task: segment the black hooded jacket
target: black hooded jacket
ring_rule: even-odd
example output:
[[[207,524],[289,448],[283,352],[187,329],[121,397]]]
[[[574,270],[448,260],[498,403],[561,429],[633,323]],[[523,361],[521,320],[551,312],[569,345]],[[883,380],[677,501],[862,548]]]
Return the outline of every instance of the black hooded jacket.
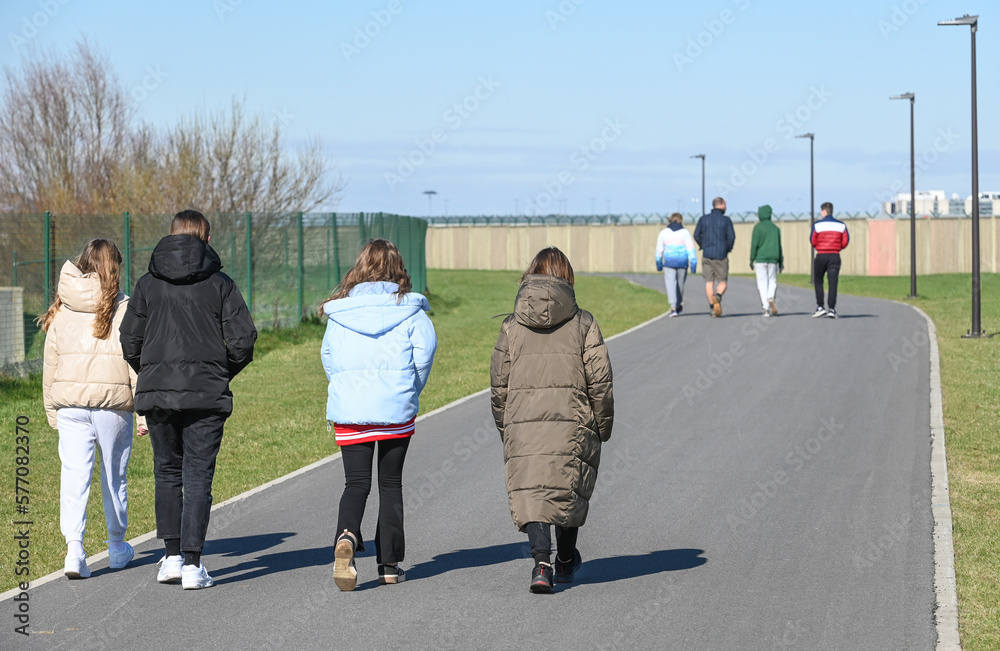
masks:
[[[120,328],[120,337],[124,358],[138,374],[134,405],[137,413],[145,414],[157,408],[168,411],[203,411],[230,415],[234,406],[228,382],[252,361],[257,333],[247,306],[234,281],[220,270],[222,266],[218,254],[205,242],[191,235],[170,235],[162,239],[153,250],[147,273],[136,283]]]

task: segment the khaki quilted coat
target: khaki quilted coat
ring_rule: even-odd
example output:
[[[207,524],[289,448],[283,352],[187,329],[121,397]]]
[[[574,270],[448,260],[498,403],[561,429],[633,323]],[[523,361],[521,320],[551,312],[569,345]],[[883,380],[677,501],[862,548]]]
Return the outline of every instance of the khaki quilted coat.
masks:
[[[614,413],[611,364],[600,329],[592,314],[577,307],[573,287],[568,281],[549,275],[528,275],[520,286],[513,314],[504,320],[492,355],[491,368],[492,413],[503,440],[507,490],[512,518],[522,532],[528,522],[544,522],[566,527],[578,527],[585,523],[600,464],[601,444],[611,436]]]

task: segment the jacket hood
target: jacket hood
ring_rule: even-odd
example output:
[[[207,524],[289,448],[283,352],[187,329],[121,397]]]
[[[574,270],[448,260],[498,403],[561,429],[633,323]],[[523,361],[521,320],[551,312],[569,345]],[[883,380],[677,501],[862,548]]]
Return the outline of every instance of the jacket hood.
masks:
[[[770,221],[772,216],[772,210],[771,206],[767,205],[759,206],[758,213],[758,219],[761,221]]]
[[[571,319],[578,310],[573,286],[565,279],[543,274],[533,274],[527,276],[521,284],[515,302],[514,314],[517,321],[526,327],[544,329],[553,328]]]
[[[414,292],[406,293],[398,304],[396,293],[398,287],[397,283],[381,282],[360,283],[352,289],[348,297],[329,301],[324,306],[324,312],[329,318],[347,329],[369,336],[378,335],[389,331],[421,311],[429,311],[429,303],[423,295]]]
[[[667,228],[673,231],[677,231],[683,229],[683,225],[679,223],[674,222],[669,224],[668,224]]]
[[[193,284],[208,278],[221,270],[222,266],[219,256],[207,243],[192,235],[170,235],[161,239],[155,248],[151,257],[148,269],[153,276],[177,285]]]
[[[91,313],[96,313],[101,291],[99,277],[95,274],[85,274],[72,262],[67,260],[64,264],[60,273],[58,288],[58,295],[63,305],[74,312]]]

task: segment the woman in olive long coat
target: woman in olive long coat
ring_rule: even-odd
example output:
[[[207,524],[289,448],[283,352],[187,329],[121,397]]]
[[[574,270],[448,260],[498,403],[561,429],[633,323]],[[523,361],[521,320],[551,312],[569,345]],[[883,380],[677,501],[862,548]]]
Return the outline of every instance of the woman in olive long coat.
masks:
[[[594,316],[576,305],[573,270],[564,253],[552,246],[539,252],[524,275],[515,302],[514,313],[503,321],[491,361],[492,412],[503,442],[509,507],[516,527],[528,535],[535,566],[530,586],[532,592],[551,592],[553,582],[570,582],[581,561],[576,545],[577,529],[585,523],[600,461],[601,444],[611,436],[614,412],[611,365],[602,335]],[[556,525],[557,552],[554,572],[550,560],[551,544],[550,525]]]

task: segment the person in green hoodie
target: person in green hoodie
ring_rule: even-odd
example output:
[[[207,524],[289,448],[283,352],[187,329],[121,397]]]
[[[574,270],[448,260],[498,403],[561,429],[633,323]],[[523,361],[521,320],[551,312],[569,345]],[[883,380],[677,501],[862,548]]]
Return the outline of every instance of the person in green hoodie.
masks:
[[[774,299],[776,294],[777,274],[783,270],[783,255],[780,229],[771,221],[772,209],[770,205],[763,205],[758,210],[758,222],[753,229],[750,252],[750,268],[756,271],[758,288],[762,304],[764,317],[776,316],[778,312]]]

